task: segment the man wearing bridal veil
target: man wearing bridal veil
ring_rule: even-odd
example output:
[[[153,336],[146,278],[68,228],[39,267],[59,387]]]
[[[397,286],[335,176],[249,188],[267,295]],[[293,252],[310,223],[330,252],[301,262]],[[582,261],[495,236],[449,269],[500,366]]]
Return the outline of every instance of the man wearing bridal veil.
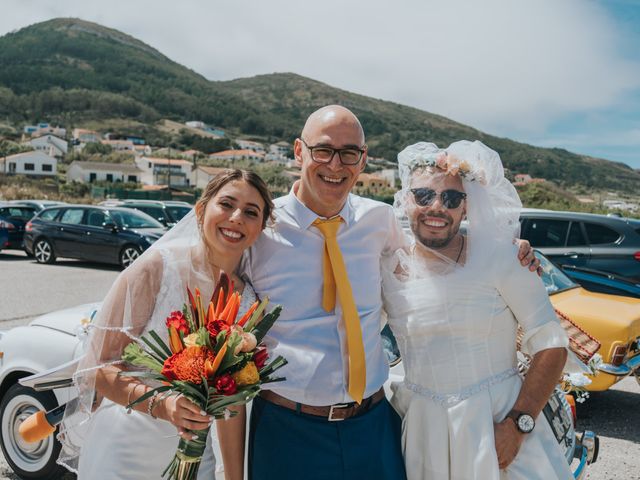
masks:
[[[393,405],[403,418],[402,446],[408,479],[497,479],[569,479],[571,472],[550,428],[541,412],[560,376],[566,360],[568,339],[556,316],[540,279],[519,266],[513,242],[518,233],[521,203],[513,186],[506,179],[498,154],[479,142],[460,141],[443,150],[430,143],[419,143],[408,147],[398,155],[402,190],[395,195],[397,215],[407,215],[414,237],[412,245],[383,262],[383,292],[391,326],[403,358],[406,376],[402,383],[394,385]],[[516,339],[518,325],[523,329],[522,350],[534,358],[524,384],[517,372]]]

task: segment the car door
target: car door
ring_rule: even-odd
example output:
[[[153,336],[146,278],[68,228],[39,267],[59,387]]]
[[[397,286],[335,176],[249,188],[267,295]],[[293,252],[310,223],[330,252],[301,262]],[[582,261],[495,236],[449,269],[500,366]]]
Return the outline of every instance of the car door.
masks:
[[[555,263],[559,265],[569,265],[584,266],[589,255],[589,247],[584,237],[580,222],[573,222],[566,219],[528,217],[523,225],[522,238],[527,239],[534,248],[538,250]]]
[[[85,227],[83,220],[85,213],[85,208],[67,208],[62,214],[56,226],[56,231],[54,234],[54,239],[56,250],[58,256],[81,259],[86,258]]]
[[[114,225],[114,222],[105,211],[97,208],[88,208],[84,219],[85,231],[85,246],[86,258],[92,260],[100,262],[113,262],[115,256],[113,252],[118,250],[119,239],[117,233],[108,225]]]
[[[622,239],[622,233],[612,227],[597,223],[584,221],[585,230],[591,249],[591,256],[588,264],[588,268],[616,274],[623,276],[629,276],[629,263],[634,264],[637,262],[633,257],[633,249],[625,248],[619,243]]]

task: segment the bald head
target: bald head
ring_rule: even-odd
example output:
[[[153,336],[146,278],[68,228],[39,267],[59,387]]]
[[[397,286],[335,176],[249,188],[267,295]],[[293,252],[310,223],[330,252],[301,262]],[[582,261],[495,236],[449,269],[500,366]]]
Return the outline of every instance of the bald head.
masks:
[[[357,117],[348,109],[339,105],[330,105],[321,108],[312,113],[308,118],[302,131],[301,137],[304,139],[310,139],[319,137],[325,132],[330,135],[332,131],[340,131],[344,134],[353,139],[354,145],[360,146],[364,145],[365,137],[363,129]]]

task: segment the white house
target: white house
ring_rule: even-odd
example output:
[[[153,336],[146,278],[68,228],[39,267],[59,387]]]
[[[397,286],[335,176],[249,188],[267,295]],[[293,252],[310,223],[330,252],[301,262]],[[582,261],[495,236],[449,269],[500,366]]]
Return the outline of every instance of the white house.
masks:
[[[397,168],[391,168],[387,169],[383,169],[375,173],[379,176],[385,179],[391,187],[395,186],[399,178],[399,172]]]
[[[61,138],[66,137],[66,129],[58,126],[54,127],[47,123],[40,123],[36,125],[26,125],[24,128],[24,133],[35,137],[50,133]]]
[[[101,137],[99,133],[95,131],[85,129],[75,128],[72,132],[72,137],[74,141],[79,144],[94,143],[98,143],[101,141]]]
[[[197,188],[204,189],[207,185],[210,180],[220,173],[226,170],[226,168],[219,167],[203,166],[199,166],[191,171],[191,185]]]
[[[57,159],[48,155],[41,151],[31,151],[8,156],[4,160],[0,160],[0,169],[3,173],[11,175],[15,174],[31,176],[40,176],[38,177],[50,176],[54,177],[57,173]]]
[[[31,139],[27,143],[37,151],[40,151],[52,157],[62,160],[67,153],[68,149],[67,141],[52,134],[44,134],[44,135]]]
[[[284,141],[281,141],[276,143],[269,146],[269,152],[274,154],[279,155],[286,157],[290,150],[292,150],[292,144]]]
[[[87,183],[91,183],[95,181],[120,182],[132,182],[141,183],[142,172],[136,165],[130,164],[73,161],[67,170],[67,180]]]
[[[236,142],[241,150],[250,150],[255,152],[265,154],[265,149],[263,144],[258,142],[238,139]]]
[[[142,170],[142,183],[149,185],[168,185],[176,187],[190,186],[192,162],[180,159],[153,158],[144,156],[136,158],[135,162],[139,169]]]
[[[244,160],[248,160],[256,162],[264,162],[265,154],[260,152],[256,152],[252,150],[244,149],[242,150],[227,150],[211,154],[209,158],[213,160],[226,160],[231,161]]]

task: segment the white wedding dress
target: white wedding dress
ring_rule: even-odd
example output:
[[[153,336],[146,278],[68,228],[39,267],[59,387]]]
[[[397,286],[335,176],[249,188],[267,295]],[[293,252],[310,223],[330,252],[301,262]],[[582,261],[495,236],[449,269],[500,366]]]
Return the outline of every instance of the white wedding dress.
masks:
[[[527,435],[516,458],[506,470],[499,470],[494,440],[494,422],[501,422],[513,406],[523,382],[516,372],[516,332],[519,323],[524,329],[523,350],[532,355],[545,348],[567,347],[567,338],[554,313],[541,280],[517,262],[515,246],[508,244],[472,257],[464,267],[456,266],[444,274],[408,271],[413,262],[404,252],[398,252],[395,258],[383,262],[383,292],[390,324],[402,355],[406,376],[404,382],[392,386],[394,393],[392,404],[403,419],[402,445],[409,480],[494,480],[569,479],[572,475],[564,456],[544,416],[537,417],[534,431]]]
[[[105,398],[100,407],[92,416],[87,425],[78,466],[78,479],[83,480],[137,480],[160,479],[163,472],[174,456],[179,439],[176,427],[165,421],[155,419],[144,413],[133,411],[128,415],[123,406],[114,403]],[[175,281],[181,274],[176,270],[170,250],[159,250],[163,259],[162,278],[160,289],[151,318],[145,329],[145,333],[153,329],[168,343],[168,339],[165,319],[172,311],[181,310],[185,300],[185,288],[176,288]],[[198,472],[198,479],[214,480],[216,463],[212,445],[215,429],[214,423],[207,441],[207,448]],[[256,299],[255,293],[248,282],[244,289],[239,314],[244,314]]]

